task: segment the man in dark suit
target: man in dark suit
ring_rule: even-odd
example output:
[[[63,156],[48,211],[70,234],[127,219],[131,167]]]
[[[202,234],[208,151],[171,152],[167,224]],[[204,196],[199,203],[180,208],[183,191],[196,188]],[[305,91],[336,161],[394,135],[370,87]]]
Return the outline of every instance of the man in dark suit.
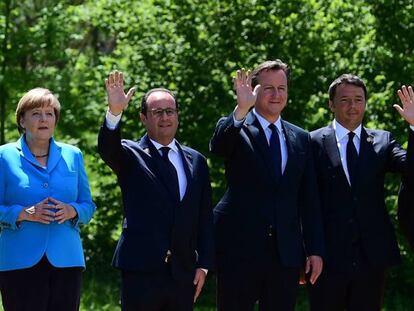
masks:
[[[203,286],[207,271],[212,267],[213,243],[211,192],[208,169],[206,159],[197,151],[179,144],[175,138],[178,125],[178,107],[175,95],[170,90],[159,88],[148,91],[142,99],[140,118],[148,132],[139,141],[121,140],[120,127],[120,120],[122,112],[127,106],[134,92],[133,88],[125,95],[122,73],[116,72],[110,74],[106,82],[109,105],[105,121],[99,132],[98,147],[101,157],[117,175],[122,194],[124,210],[123,230],[114,255],[113,266],[121,270],[122,278],[121,298],[122,310],[139,311],[182,311],[191,310]]]
[[[310,278],[313,284],[322,270],[323,243],[321,218],[318,198],[315,185],[316,179],[313,165],[309,133],[281,119],[280,115],[287,103],[288,89],[288,66],[280,60],[264,62],[255,69],[251,75],[243,70],[237,72],[235,87],[237,95],[237,105],[233,112],[227,117],[220,119],[210,143],[211,152],[225,158],[227,186],[226,192],[214,211],[214,217],[216,238],[218,311],[245,311],[254,309],[254,305],[258,300],[260,310],[294,310],[299,283],[299,274],[301,266],[306,262],[306,272],[312,271]]]
[[[359,77],[349,74],[344,74],[337,78],[329,87],[329,106],[334,115],[334,121],[328,126],[317,130],[311,133],[318,187],[321,203],[325,236],[326,254],[323,271],[317,283],[310,287],[311,309],[315,311],[338,311],[349,310],[372,311],[381,309],[384,284],[384,275],[385,269],[400,262],[399,250],[384,199],[384,177],[387,172],[395,172],[407,175],[413,163],[413,133],[410,129],[408,148],[408,153],[395,141],[390,132],[365,128],[362,124],[366,106],[367,92],[365,84]],[[404,108],[395,105],[396,109],[410,125],[414,125],[414,105],[407,89],[403,86],[400,97]]]

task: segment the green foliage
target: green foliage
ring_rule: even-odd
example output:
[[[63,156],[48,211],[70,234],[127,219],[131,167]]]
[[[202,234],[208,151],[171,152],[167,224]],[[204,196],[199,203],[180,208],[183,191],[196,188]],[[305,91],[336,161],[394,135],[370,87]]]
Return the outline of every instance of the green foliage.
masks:
[[[82,229],[87,265],[83,303],[85,310],[113,310],[117,300],[117,274],[110,269],[111,256],[121,229],[122,207],[120,193],[115,176],[99,158],[96,149],[96,136],[106,110],[104,80],[111,70],[118,69],[125,73],[126,87],[137,86],[137,92],[123,118],[123,137],[137,139],[145,132],[139,120],[140,96],[151,87],[164,86],[177,92],[180,108],[179,140],[208,155],[208,143],[218,118],[231,112],[235,104],[231,78],[239,67],[252,68],[263,60],[279,58],[290,64],[292,71],[289,87],[289,103],[283,117],[311,131],[326,124],[332,119],[328,107],[327,89],[331,81],[342,73],[349,72],[360,75],[367,83],[369,94],[366,126],[391,130],[399,141],[406,142],[408,127],[391,106],[399,101],[395,93],[399,85],[413,83],[414,61],[414,24],[412,0],[387,1],[335,0],[330,1],[316,0],[133,0],[5,0],[0,3],[0,104],[4,103],[5,139],[12,142],[18,136],[13,111],[23,93],[36,86],[47,87],[59,96],[63,109],[56,135],[58,140],[78,145],[83,151],[94,199],[98,209],[93,221]],[[414,288],[413,255],[401,239],[404,265],[389,272],[386,310],[405,309],[397,304],[408,305],[409,294]],[[223,163],[219,159],[209,156],[214,202],[221,197],[225,187]],[[394,221],[398,178],[389,177],[387,185],[387,203]],[[206,301],[202,303],[199,310],[208,310],[214,303],[214,283],[210,281]],[[299,309],[307,309],[306,298],[302,294]]]

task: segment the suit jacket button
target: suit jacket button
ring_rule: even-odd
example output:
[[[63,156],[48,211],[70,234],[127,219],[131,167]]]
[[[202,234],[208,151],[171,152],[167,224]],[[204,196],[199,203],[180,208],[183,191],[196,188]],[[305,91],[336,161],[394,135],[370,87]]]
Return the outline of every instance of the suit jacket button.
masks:
[[[45,181],[42,185],[43,188],[48,188],[48,183],[46,182]]]

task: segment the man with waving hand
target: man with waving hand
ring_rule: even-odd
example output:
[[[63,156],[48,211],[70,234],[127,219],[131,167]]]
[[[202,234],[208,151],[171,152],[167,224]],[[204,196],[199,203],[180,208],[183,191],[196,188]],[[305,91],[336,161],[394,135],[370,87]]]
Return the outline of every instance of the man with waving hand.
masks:
[[[263,62],[250,73],[243,70],[238,71],[235,80],[235,88],[237,95],[237,105],[230,115],[219,120],[210,143],[211,152],[224,158],[227,182],[227,191],[214,210],[214,218],[216,239],[218,311],[254,311],[254,305],[259,301],[259,310],[266,311],[281,310],[285,311],[294,310],[298,290],[300,269],[305,264],[311,283],[315,283],[322,269],[322,258],[324,250],[321,218],[309,134],[298,127],[282,119],[281,114],[287,103],[289,70],[287,65],[279,60]]]
[[[179,144],[175,137],[178,125],[178,106],[176,96],[169,90],[162,88],[151,89],[142,97],[140,118],[147,132],[139,141],[121,139],[121,115],[128,105],[135,90],[131,88],[125,95],[122,73],[116,71],[110,74],[105,83],[108,97],[108,108],[104,123],[99,132],[98,147],[101,157],[117,175],[122,194],[124,216],[122,233],[114,255],[113,266],[121,270],[122,279],[121,302],[123,311],[185,311],[193,309],[193,304],[201,292],[208,269],[212,268],[213,242],[211,192],[208,169],[206,160],[199,152]]]
[[[363,125],[367,96],[367,90],[364,81],[353,74],[343,74],[333,81],[329,88],[329,107],[335,117],[332,123],[311,133],[317,179],[324,225],[326,254],[323,271],[317,283],[310,288],[311,311],[376,311],[381,309],[384,287],[385,269],[401,262],[393,227],[385,205],[384,178],[387,172],[400,173],[406,178],[413,179],[413,152],[414,98],[412,89],[404,87],[398,92],[403,106],[393,105],[410,126],[407,152],[397,143],[390,132],[366,128]]]

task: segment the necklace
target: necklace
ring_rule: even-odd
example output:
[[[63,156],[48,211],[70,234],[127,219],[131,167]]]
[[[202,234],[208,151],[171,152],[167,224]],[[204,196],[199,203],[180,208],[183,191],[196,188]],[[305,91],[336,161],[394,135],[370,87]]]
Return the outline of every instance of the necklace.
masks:
[[[48,156],[48,153],[47,153],[43,155],[36,155],[32,153],[32,155],[36,158],[44,158]]]

